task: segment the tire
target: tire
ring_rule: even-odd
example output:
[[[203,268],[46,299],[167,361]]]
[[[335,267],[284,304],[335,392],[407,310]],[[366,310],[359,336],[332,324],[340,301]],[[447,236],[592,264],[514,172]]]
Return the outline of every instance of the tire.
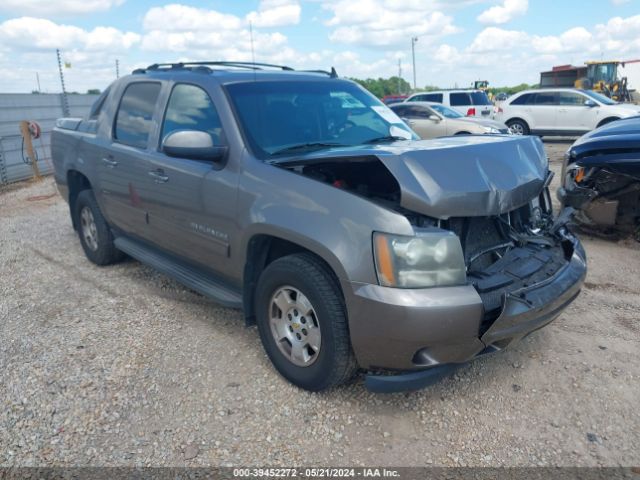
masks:
[[[100,210],[92,190],[84,190],[79,193],[75,203],[74,214],[77,221],[78,233],[82,247],[88,259],[95,264],[103,266],[115,263],[119,261],[124,257],[123,253],[116,249],[112,232]],[[93,227],[90,225],[93,220]]]
[[[516,135],[529,135],[530,131],[528,124],[522,120],[518,119],[514,119],[506,122],[506,124],[509,128],[511,132]]]
[[[312,254],[303,253],[286,256],[276,260],[267,266],[259,278],[255,294],[257,324],[262,342],[268,357],[281,375],[296,386],[309,391],[320,391],[345,383],[354,376],[357,366],[351,347],[346,310],[339,285],[329,268],[320,260]],[[296,351],[305,355],[295,358],[293,344],[298,346]],[[275,303],[280,303],[284,308],[278,307]]]
[[[454,134],[457,136],[458,135],[470,135],[471,133],[467,131],[461,131]]]

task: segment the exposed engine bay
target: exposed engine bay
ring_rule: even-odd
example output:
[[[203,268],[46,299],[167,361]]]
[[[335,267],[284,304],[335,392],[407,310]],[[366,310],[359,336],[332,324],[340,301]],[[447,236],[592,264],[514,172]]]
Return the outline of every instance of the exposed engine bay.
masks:
[[[372,156],[358,158],[327,160],[317,162],[288,164],[285,168],[366,198],[404,215],[415,228],[434,227],[452,231],[460,239],[469,282],[473,284],[483,300],[487,328],[499,314],[506,294],[544,281],[555,275],[567,262],[573,254],[575,239],[566,227],[573,209],[567,209],[554,219],[548,186],[552,177],[551,172],[542,186],[540,193],[523,205],[500,215],[435,218],[408,210],[401,205],[401,192],[398,182],[382,162]]]

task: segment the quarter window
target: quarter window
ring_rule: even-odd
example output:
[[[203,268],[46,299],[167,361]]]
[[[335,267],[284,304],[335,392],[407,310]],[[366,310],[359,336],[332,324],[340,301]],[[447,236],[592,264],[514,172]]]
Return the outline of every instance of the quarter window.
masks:
[[[153,114],[161,87],[161,83],[142,82],[131,84],[127,87],[122,97],[116,116],[114,138],[121,143],[141,148],[146,148],[152,127],[153,118]]]
[[[161,138],[163,139],[173,131],[182,130],[194,130],[206,132],[210,134],[215,145],[223,144],[221,123],[216,109],[208,94],[201,88],[193,85],[185,84],[179,84],[174,87],[169,100],[163,124]]]

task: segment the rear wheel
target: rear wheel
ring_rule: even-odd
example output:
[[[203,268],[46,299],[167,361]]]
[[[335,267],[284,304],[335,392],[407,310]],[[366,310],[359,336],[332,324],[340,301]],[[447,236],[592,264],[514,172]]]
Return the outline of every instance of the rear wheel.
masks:
[[[509,120],[506,124],[513,135],[528,135],[530,132],[529,126],[523,120],[517,119],[512,119],[514,120]]]
[[[84,251],[89,260],[98,265],[106,265],[114,263],[120,260],[124,257],[123,253],[116,249],[113,241],[114,239],[110,228],[100,210],[92,190],[83,190],[78,195],[75,205],[75,212],[80,240]]]
[[[281,375],[294,384],[306,390],[319,391],[344,383],[354,375],[357,367],[351,348],[345,307],[338,283],[326,265],[315,256],[305,253],[283,257],[269,264],[260,277],[256,290],[256,302],[257,323],[263,345],[271,361]]]

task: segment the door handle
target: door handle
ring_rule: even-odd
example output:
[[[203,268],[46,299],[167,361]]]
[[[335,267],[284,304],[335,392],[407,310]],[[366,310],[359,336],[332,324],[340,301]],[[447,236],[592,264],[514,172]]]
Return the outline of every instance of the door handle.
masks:
[[[154,177],[154,182],[157,183],[166,183],[169,179],[169,178],[164,172],[162,169],[156,169],[158,170],[153,170],[148,172],[150,176]]]
[[[118,165],[118,162],[114,160],[112,156],[102,157],[102,162],[106,164],[107,167],[112,168]]]

